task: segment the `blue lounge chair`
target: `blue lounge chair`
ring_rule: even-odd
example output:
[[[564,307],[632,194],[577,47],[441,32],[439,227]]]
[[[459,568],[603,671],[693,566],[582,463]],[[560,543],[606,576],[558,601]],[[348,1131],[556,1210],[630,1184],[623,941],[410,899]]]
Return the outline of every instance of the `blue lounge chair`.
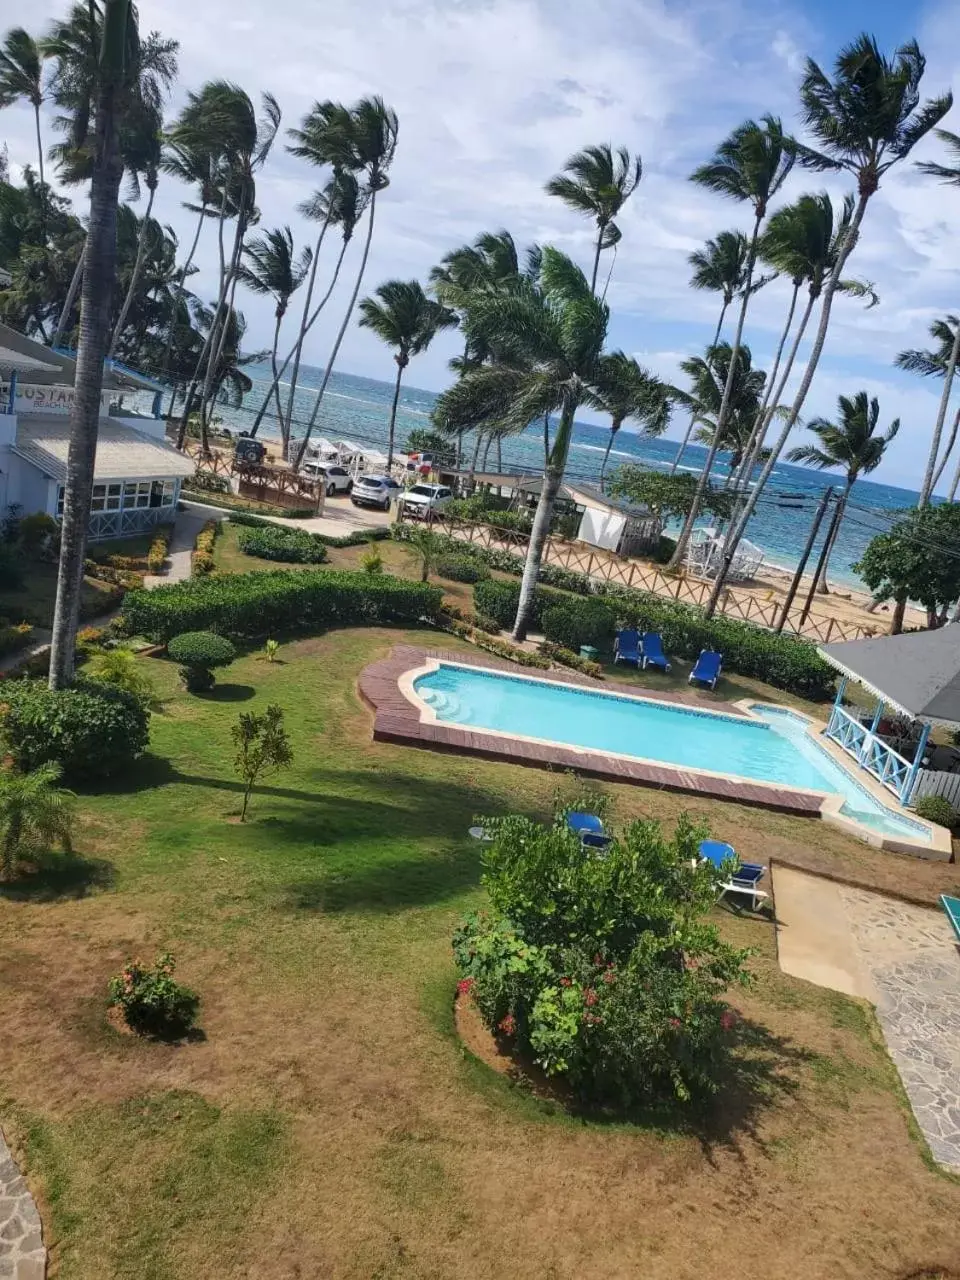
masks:
[[[960,942],[960,898],[956,898],[948,895],[940,895],[940,902],[957,937],[958,942]]]
[[[578,812],[572,812],[567,815],[567,824],[580,838],[581,844],[584,848],[601,849],[606,849],[612,841],[612,837],[604,831],[602,820],[596,815]]]
[[[708,685],[714,691],[722,670],[722,655],[716,651],[702,650],[689,677],[689,683],[697,682]]]
[[[661,636],[657,633],[652,632],[642,634],[642,665],[644,670],[649,666],[658,667],[668,673],[671,669],[671,665],[663,651]]]
[[[638,631],[634,629],[625,629],[617,632],[614,651],[614,663],[621,662],[631,662],[639,666],[641,660],[640,639]]]
[[[741,863],[733,847],[725,842],[706,840],[701,843],[699,850],[700,857],[710,863],[724,874],[726,878],[719,886],[718,902],[729,893],[740,894],[750,898],[752,909],[756,910],[761,902],[768,897],[767,893],[759,888],[759,883],[766,873],[766,867],[760,864]]]

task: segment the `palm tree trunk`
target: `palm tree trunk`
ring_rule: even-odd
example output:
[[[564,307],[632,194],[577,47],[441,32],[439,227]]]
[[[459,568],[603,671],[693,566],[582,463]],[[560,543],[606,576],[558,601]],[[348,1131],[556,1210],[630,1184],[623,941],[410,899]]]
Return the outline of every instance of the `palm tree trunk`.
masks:
[[[958,323],[944,378],[944,382],[923,482],[917,507],[923,507],[929,504],[934,484],[934,477],[941,438],[958,359],[960,355],[960,323]]]
[[[247,220],[243,212],[246,200],[246,186],[241,188],[241,200],[238,212],[234,243],[227,280],[226,294],[222,296],[218,308],[220,323],[214,354],[208,360],[200,406],[201,429],[209,427],[211,394],[222,356],[231,317],[238,279],[243,240],[247,227]],[[207,445],[204,439],[204,452],[207,453]]]
[[[480,450],[483,438],[482,432],[478,431],[473,455],[470,468],[470,478],[472,480],[476,471]]]
[[[952,502],[956,500],[957,493],[960,486],[960,459],[954,473],[947,501]],[[960,410],[958,410],[958,418],[960,418]]]
[[[355,283],[345,315],[330,355],[311,415],[296,458],[296,470],[300,466],[328,384],[341,345],[354,310],[368,259],[374,224],[376,201],[376,188],[371,194],[368,225],[364,248]]]
[[[168,373],[174,338],[174,323],[184,291],[185,281],[197,249],[206,214],[206,202],[202,202],[200,215],[198,221],[197,227],[191,247],[180,274],[171,309],[171,318],[160,376],[161,382],[165,379]],[[173,407],[173,402],[171,401],[171,414]]]
[[[149,188],[148,202],[138,237],[136,256],[127,292],[113,332],[107,358],[113,358],[117,346],[138,285],[145,254],[146,238],[156,190],[156,183]]]
[[[345,239],[341,248],[332,278],[325,294],[312,313],[303,331],[304,337],[310,330],[329,299],[336,285],[349,241]],[[278,375],[269,389],[259,410],[249,434],[255,436],[262,422],[273,394],[295,353],[297,346],[293,346],[280,367]],[[290,425],[292,430],[293,417],[291,412]]]
[[[856,242],[869,198],[870,192],[861,192],[854,214],[835,264],[824,289],[819,326],[802,379],[787,419],[741,515],[731,530],[724,551],[723,561],[705,610],[707,618],[713,615],[738,545],[763,490],[778,461],[790,432],[797,422],[822,354],[829,325],[833,298],[843,270]]]
[[[953,422],[946,446],[944,450],[933,481],[933,489],[935,490],[940,481],[956,442],[957,436],[960,429],[960,407],[958,407]]]
[[[774,363],[766,383],[764,396],[744,452],[743,462],[737,482],[737,490],[742,484],[745,488],[749,483],[759,450],[762,445],[762,436],[767,426],[767,412],[777,377],[783,353],[794,315],[800,284],[795,282],[786,320],[777,349]]]
[[[549,414],[545,414],[543,421],[544,455],[544,466],[546,467],[549,461],[550,451],[550,423]]]
[[[310,271],[302,313],[300,329],[293,350],[294,364],[287,403],[286,416],[280,421],[281,433],[284,440],[284,457],[286,460],[288,451],[286,443],[289,439],[292,423],[294,400],[299,373],[303,345],[309,325],[310,310],[323,240],[331,218],[333,206],[329,205],[317,239]],[[275,383],[280,382],[274,367]]]
[[[599,226],[594,255],[591,279],[591,292],[595,294],[603,236],[606,228],[604,224]]]
[[[67,461],[65,495],[56,599],[52,630],[49,687],[55,690],[69,685],[73,677],[81,588],[93,486],[104,362],[110,331],[110,318],[116,274],[116,230],[118,198],[122,172],[114,104],[115,92],[113,77],[102,76],[95,117],[94,166],[91,183],[89,224],[85,247],[79,339]],[[106,46],[108,21],[117,25],[116,15],[128,13],[129,4],[116,0],[112,15],[104,17]]]
[[[40,227],[43,240],[46,244],[47,194],[45,188],[43,153],[41,130],[40,109],[40,102],[34,102],[35,116],[35,128],[38,160],[40,188]]]
[[[710,473],[724,436],[729,414],[733,387],[747,308],[749,303],[752,278],[757,252],[757,245],[762,216],[756,215],[746,265],[743,293],[734,340],[731,350],[729,370],[716,423],[716,431],[688,513],[669,564],[668,568],[677,568],[682,562],[709,481]]]
[[[193,375],[185,397],[184,409],[180,422],[176,447],[182,450],[185,439],[189,416],[204,365],[208,359],[220,312],[226,285],[225,255],[224,251],[223,232],[227,208],[229,179],[225,176],[224,187],[218,221],[218,240],[220,264],[220,285],[217,304],[213,318],[195,367]]]
[[[621,425],[621,421],[614,417],[611,423],[610,433],[600,469],[600,486],[601,492],[604,492],[605,480],[605,475],[609,457],[616,435]]]
[[[274,383],[276,390],[276,402],[278,425],[281,433],[283,457],[287,457],[287,438],[284,431],[285,424],[282,404],[279,389],[279,377],[277,367],[277,358],[280,330],[284,314],[284,310],[278,305],[275,316],[275,326],[271,356],[271,366],[274,378]]]
[[[517,613],[513,630],[513,639],[519,643],[525,640],[534,604],[534,597],[544,551],[549,533],[555,502],[562,483],[571,440],[576,407],[572,401],[563,405],[559,424],[548,464],[544,474],[540,495],[534,519],[522,578]]]
[[[503,471],[502,446],[502,436],[498,434],[496,437],[496,449],[498,474],[502,475]],[[498,493],[500,491],[498,485]]]
[[[815,592],[824,595],[829,594],[828,577],[829,561],[838,539],[839,532],[855,477],[848,477],[845,489],[837,503],[827,536],[826,549],[823,558],[820,573],[815,584]]]
[[[386,470],[389,476],[392,467],[394,448],[396,418],[403,371],[408,361],[404,353],[400,351],[396,358],[397,372],[390,413],[388,439],[387,466]]]
[[[487,470],[487,463],[490,450],[494,438],[492,434],[489,434],[486,439],[485,443],[481,468],[484,474]]]
[[[58,322],[51,344],[54,349],[61,346],[80,288],[83,275],[86,247],[86,242],[81,250]]]

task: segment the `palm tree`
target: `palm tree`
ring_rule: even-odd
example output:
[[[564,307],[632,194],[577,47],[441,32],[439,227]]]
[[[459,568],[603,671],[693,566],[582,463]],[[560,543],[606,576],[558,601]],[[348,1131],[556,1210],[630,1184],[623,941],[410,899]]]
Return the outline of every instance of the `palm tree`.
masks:
[[[957,324],[944,372],[944,383],[930,447],[930,452],[918,503],[921,507],[928,504],[936,481],[935,472],[942,433],[960,352],[960,325]],[[954,165],[948,166],[933,162],[921,162],[917,166],[925,173],[938,178],[949,185],[960,186],[960,135],[938,128],[936,135],[952,154]],[[953,438],[957,435],[954,427]]]
[[[243,251],[248,264],[241,267],[241,281],[255,293],[272,295],[275,301],[275,323],[271,355],[271,364],[275,383],[280,382],[277,361],[280,329],[292,295],[299,289],[311,267],[313,252],[309,246],[304,246],[299,255],[295,254],[292,232],[288,226],[270,231],[245,245]],[[283,445],[283,457],[288,457],[289,433],[277,387],[276,399],[278,419]]]
[[[387,472],[392,468],[395,434],[396,416],[403,372],[412,357],[426,350],[439,330],[456,326],[457,320],[453,312],[427,296],[418,281],[391,280],[375,289],[376,297],[368,297],[360,301],[360,327],[368,328],[395,350],[394,358],[397,371],[390,414],[387,456]]]
[[[698,425],[697,438],[702,443],[730,451],[729,478],[741,460],[747,448],[766,381],[765,371],[752,368],[752,352],[744,343],[737,353],[728,405],[727,421],[718,441],[720,411],[730,373],[732,345],[722,341],[707,350],[705,357],[692,357],[681,362],[681,368],[691,380],[692,393],[682,395],[682,401],[691,407],[694,422]]]
[[[425,525],[419,525],[409,529],[401,547],[410,553],[419,565],[422,582],[427,582],[437,560],[443,554],[444,540]]]
[[[38,165],[41,189],[44,185],[44,157],[41,132],[40,113],[44,100],[43,74],[43,52],[40,46],[24,28],[18,27],[10,30],[4,38],[0,51],[0,108],[7,107],[18,101],[30,102],[34,110]]]
[[[818,328],[801,382],[777,440],[739,519],[731,527],[720,569],[707,605],[707,616],[712,616],[742,535],[803,406],[824,348],[834,299],[848,259],[859,236],[867,206],[889,168],[907,157],[912,149],[948,113],[953,101],[950,93],[920,104],[919,88],[926,62],[914,40],[898,49],[892,61],[883,56],[873,38],[865,34],[839,52],[832,81],[812,59],[808,59],[801,87],[803,120],[821,148],[799,147],[800,162],[814,170],[845,172],[857,178],[857,201],[824,287]]]
[[[135,260],[128,287],[113,333],[108,352],[110,359],[114,356],[137,290],[145,256],[147,233],[152,224],[151,216],[158,183],[162,157],[162,119],[159,110],[146,106],[137,115],[131,131],[136,135],[135,142],[127,146],[125,153],[125,167],[129,176],[130,198],[139,199],[141,174],[148,191],[148,201],[141,224]]]
[[[609,144],[587,147],[571,156],[565,163],[563,173],[552,178],[546,185],[547,192],[563,201],[568,207],[593,219],[597,228],[597,233],[590,284],[592,293],[596,291],[600,255],[603,249],[614,247],[620,241],[621,233],[614,220],[639,183],[642,175],[642,164],[639,154],[633,159],[625,146],[614,151]]]
[[[345,167],[364,176],[365,196],[368,200],[368,215],[367,232],[355,282],[342,323],[335,339],[295,461],[296,470],[300,467],[341,346],[354,310],[368,259],[374,227],[377,194],[389,185],[388,173],[395,154],[399,127],[396,113],[377,96],[360,100],[349,112],[349,131],[344,141],[349,162]]]
[[[305,160],[319,168],[334,167],[334,185],[339,172],[349,171],[353,157],[349,145],[352,121],[349,110],[342,104],[328,100],[324,102],[316,102],[304,118],[299,129],[287,130],[292,143],[286,147],[290,154]],[[312,201],[301,207],[303,213],[321,223],[313,253],[310,275],[304,299],[300,330],[294,347],[293,366],[287,403],[285,437],[289,438],[303,345],[309,325],[317,270],[323,241],[336,212],[336,202],[328,186],[327,191],[318,191]]]
[[[115,283],[117,209],[122,168],[119,132],[128,113],[143,103],[159,103],[176,70],[175,44],[153,42],[148,46],[140,42],[135,11],[128,0],[104,0],[98,34],[94,8],[77,7],[73,14],[83,23],[89,42],[80,42],[81,58],[74,62],[74,33],[56,29],[48,44],[55,62],[54,97],[70,113],[71,141],[77,150],[88,148],[92,163],[89,222],[85,241],[80,331],[68,452],[57,591],[53,623],[49,682],[52,689],[62,688],[72,680],[81,588],[92,492],[104,362],[110,331],[110,314]]]
[[[715,240],[708,240],[702,250],[697,250],[689,256],[688,261],[693,270],[691,288],[720,292],[722,300],[720,314],[711,346],[715,346],[719,340],[727,310],[745,283],[745,271],[750,245],[745,235],[738,231],[726,231],[720,233]],[[683,457],[695,424],[695,418],[692,414],[686,432],[670,470],[675,473]]]
[[[958,343],[960,332],[960,317],[949,313],[946,317],[932,321],[929,328],[930,335],[939,343],[937,350],[909,349],[900,352],[894,362],[899,368],[925,376],[946,378],[952,359],[954,370],[956,366],[955,347]],[[930,485],[931,493],[939,482],[956,441],[960,424],[960,407],[954,417],[950,433]],[[960,479],[960,466],[958,468],[947,499],[953,502]]]
[[[861,474],[869,474],[880,464],[887,446],[900,430],[900,419],[895,419],[883,435],[876,434],[879,421],[879,402],[876,397],[869,399],[866,391],[860,391],[852,398],[842,395],[838,397],[838,421],[834,423],[824,418],[816,418],[807,422],[807,430],[817,437],[818,443],[797,446],[787,453],[788,460],[821,469],[840,467],[845,468],[845,487],[836,507],[828,535],[817,590],[827,593],[827,567],[829,556],[836,541],[852,487]]]
[[[680,534],[670,564],[674,569],[681,563],[710,479],[710,473],[725,430],[737,361],[747,309],[752,291],[753,275],[760,232],[771,199],[779,191],[791,170],[795,159],[794,143],[783,131],[781,120],[767,114],[760,123],[750,120],[741,125],[720,144],[711,160],[697,169],[691,177],[694,182],[738,202],[750,204],[754,217],[744,272],[744,281],[727,382],[717,420],[717,431],[700,476],[694,498]]]
[[[47,852],[52,844],[59,843],[66,854],[70,854],[75,798],[73,793],[57,786],[62,769],[58,763],[47,763],[28,773],[21,773],[6,769],[0,771],[0,879],[13,879],[21,860]]]
[[[600,470],[600,488],[604,489],[606,469],[611,449],[618,432],[627,419],[634,418],[642,424],[644,434],[649,437],[661,435],[669,423],[670,404],[663,384],[623,351],[616,351],[602,358],[597,380],[596,401],[602,404],[602,411],[611,417],[610,434]]]
[[[306,218],[340,228],[341,247],[331,276],[325,291],[310,313],[305,325],[301,323],[301,328],[296,341],[273,378],[252,425],[250,435],[255,437],[269,405],[290,362],[295,359],[298,350],[329,299],[337,283],[346,253],[359,220],[365,209],[368,197],[362,192],[354,175],[346,170],[336,169],[326,188],[300,204],[297,210]],[[288,401],[287,427],[292,431],[294,405],[291,397]],[[312,263],[315,268],[317,259],[315,250]]]
[[[468,301],[463,323],[468,337],[490,347],[494,362],[471,370],[439,397],[433,414],[438,426],[452,434],[497,420],[506,430],[519,431],[550,413],[559,413],[559,421],[545,472],[525,562],[514,632],[517,641],[525,638],[553,509],[563,478],[577,408],[583,404],[602,410],[598,392],[609,313],[607,305],[595,296],[584,274],[568,257],[552,247],[543,248],[538,283],[520,280],[512,291],[477,292]]]

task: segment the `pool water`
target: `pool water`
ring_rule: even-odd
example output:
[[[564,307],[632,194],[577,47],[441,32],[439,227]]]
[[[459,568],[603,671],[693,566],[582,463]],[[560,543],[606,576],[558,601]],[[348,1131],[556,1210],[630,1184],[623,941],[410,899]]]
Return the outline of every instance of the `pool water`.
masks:
[[[843,796],[842,814],[886,835],[920,839],[929,838],[929,829],[891,811],[872,796],[807,733],[805,720],[791,712],[759,706],[753,709],[759,719],[712,713],[532,679],[441,663],[437,670],[417,678],[413,688],[441,721],[656,761],[682,767],[736,775],[755,780]]]

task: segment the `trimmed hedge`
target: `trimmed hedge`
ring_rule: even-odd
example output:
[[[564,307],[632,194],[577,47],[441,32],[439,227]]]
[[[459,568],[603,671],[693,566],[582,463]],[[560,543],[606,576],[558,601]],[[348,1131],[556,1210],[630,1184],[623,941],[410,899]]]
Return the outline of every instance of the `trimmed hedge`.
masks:
[[[347,535],[337,537],[329,535],[314,533],[307,535],[315,539],[324,546],[332,548],[347,548],[383,540],[389,540],[392,536],[392,529],[388,526],[379,526],[366,530],[359,530]],[[253,515],[231,511],[229,518],[232,524],[252,528],[284,528],[269,521]]]
[[[538,651],[553,662],[568,667],[581,673],[599,679],[604,679],[604,671],[602,665],[591,660],[582,658],[576,653],[559,645],[544,641],[538,647]]]
[[[321,540],[307,531],[278,525],[267,525],[257,528],[241,527],[238,533],[238,544],[241,551],[247,555],[264,559],[289,563],[323,563],[327,558],[327,548]]]
[[[226,638],[209,631],[181,633],[170,640],[167,649],[168,656],[180,665],[180,676],[185,688],[191,692],[204,692],[212,688],[215,682],[212,669],[229,665],[237,657],[234,645]]]
[[[917,816],[952,830],[957,825],[958,821],[958,812],[947,799],[940,795],[926,795],[919,798],[914,806]]]
[[[575,654],[584,644],[605,652],[611,648],[616,630],[616,617],[610,608],[599,600],[591,598],[564,597],[543,610],[542,629],[547,641]]]
[[[490,578],[490,570],[478,559],[469,555],[453,556],[444,555],[436,561],[435,572],[440,576],[451,581],[473,584]]]
[[[0,627],[0,656],[17,652],[29,645],[33,635],[33,627],[27,623],[12,625],[7,625]]]
[[[163,585],[153,590],[128,593],[121,614],[130,634],[141,634],[160,644],[183,632],[211,630],[235,639],[258,639],[279,634],[315,633],[334,626],[408,624],[437,619],[443,595],[439,587],[387,576],[358,572],[315,570],[274,570],[232,575],[219,575]]]
[[[505,629],[512,627],[516,616],[520,593],[520,583],[493,579],[479,581],[474,588],[474,602],[477,612],[494,619]],[[558,598],[555,593],[550,593],[538,586],[535,591],[533,609],[530,623],[533,628],[538,629],[542,622],[543,611]]]
[[[229,511],[231,518],[236,512],[266,515],[275,515],[287,518],[314,518],[317,514],[316,507],[288,508],[274,504],[242,499],[231,492],[218,492],[212,493],[181,489],[181,500]]]
[[[200,577],[214,571],[215,561],[213,553],[216,539],[219,533],[219,521],[211,519],[205,522],[201,529],[196,536],[194,550],[191,555],[191,573],[193,577]]]
[[[23,679],[4,682],[3,694],[4,709],[0,725],[4,746],[21,770],[28,771],[53,760],[61,764],[66,780],[95,779],[117,773],[142,754],[149,741],[149,712],[139,697],[117,687],[91,680],[78,679],[72,687],[52,692],[42,680]]]

